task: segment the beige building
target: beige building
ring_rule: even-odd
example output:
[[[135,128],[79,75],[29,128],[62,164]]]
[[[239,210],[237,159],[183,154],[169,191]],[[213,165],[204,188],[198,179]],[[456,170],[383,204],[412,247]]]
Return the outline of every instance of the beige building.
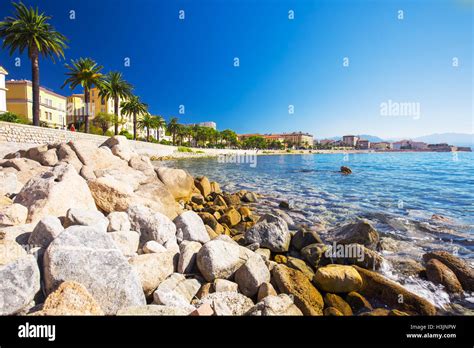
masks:
[[[1,65],[0,68],[0,114],[6,112],[7,110],[6,98],[6,94],[7,90],[5,82],[6,76],[8,73]]]
[[[342,142],[346,145],[351,147],[355,147],[356,146],[359,139],[359,137],[358,136],[350,135],[345,135],[344,137],[343,135]]]
[[[7,110],[16,114],[28,122],[33,122],[33,113],[32,106],[33,100],[32,83],[28,80],[11,80],[6,82],[6,98]],[[59,129],[66,129],[66,108],[67,98],[54,92],[51,90],[44,87],[40,87],[40,121],[47,125],[49,127]]]
[[[270,134],[260,134],[256,133],[250,134],[243,134],[238,136],[238,139],[242,141],[253,136],[259,136],[264,138],[270,141],[279,141],[285,144],[289,147],[303,147],[307,148],[308,147],[313,146],[314,140],[313,135],[308,133],[298,132],[294,132],[290,133]]]

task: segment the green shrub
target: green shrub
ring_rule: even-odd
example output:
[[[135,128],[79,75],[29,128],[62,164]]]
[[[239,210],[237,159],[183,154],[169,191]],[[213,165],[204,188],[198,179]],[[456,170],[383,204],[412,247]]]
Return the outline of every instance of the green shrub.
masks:
[[[133,139],[133,135],[128,132],[128,131],[124,129],[118,134],[121,135],[125,136],[128,140],[132,140]]]
[[[172,145],[172,142],[171,141],[163,140],[165,139],[159,141],[159,143],[163,145]]]
[[[205,152],[201,150],[197,150],[196,152],[195,150],[195,153],[200,154],[204,154]]]
[[[2,114],[0,114],[0,121],[14,123],[19,123],[26,124],[29,122],[25,122],[25,120],[19,116],[11,112],[6,112]]]
[[[180,146],[179,148],[178,146],[178,152],[193,152],[192,149],[191,149],[187,147]]]

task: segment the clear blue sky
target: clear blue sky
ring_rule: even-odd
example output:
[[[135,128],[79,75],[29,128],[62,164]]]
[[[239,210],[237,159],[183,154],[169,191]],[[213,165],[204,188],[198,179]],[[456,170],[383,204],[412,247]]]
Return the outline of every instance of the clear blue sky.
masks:
[[[83,57],[91,57],[104,66],[104,71],[120,70],[135,87],[135,91],[150,107],[151,112],[165,117],[176,116],[184,123],[213,120],[217,122],[219,129],[231,128],[239,133],[258,132],[309,131],[319,138],[350,133],[376,135],[389,138],[418,136],[439,132],[473,133],[472,105],[473,85],[473,16],[472,1],[464,0],[399,1],[237,0],[133,0],[37,0],[24,3],[37,5],[52,17],[53,25],[70,39],[67,60]],[[69,90],[60,90],[64,77],[64,61],[55,64],[41,60],[41,84],[67,96]],[[421,117],[389,117],[380,115],[380,103],[388,101],[420,103]],[[24,55],[22,67],[15,67],[7,51],[1,50],[0,63],[10,72],[9,79],[31,78],[30,63]],[[9,0],[0,0],[0,18],[12,12]],[[185,10],[185,21],[177,19],[179,9]],[[460,67],[452,68],[452,57],[458,57]],[[397,20],[397,10],[404,10],[404,20]],[[350,57],[350,67],[343,67],[343,57]],[[185,104],[186,115],[179,115],[178,107]],[[240,58],[240,68],[233,67],[234,57]],[[288,10],[294,10],[295,20],[288,20]],[[76,11],[76,20],[69,19],[69,10]],[[131,58],[131,67],[124,67],[125,57]],[[294,105],[294,114],[287,113],[289,104]]]

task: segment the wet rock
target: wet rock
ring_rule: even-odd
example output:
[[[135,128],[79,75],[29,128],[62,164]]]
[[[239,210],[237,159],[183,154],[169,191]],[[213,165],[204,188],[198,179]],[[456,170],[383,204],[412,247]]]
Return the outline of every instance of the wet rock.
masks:
[[[244,194],[241,199],[243,202],[250,203],[256,203],[258,200],[258,198],[256,194],[252,192],[248,192]]]
[[[352,310],[349,304],[341,297],[335,294],[330,293],[326,293],[324,297],[324,302],[327,307],[331,307],[336,309],[344,315],[347,316],[352,316],[353,314]]]
[[[178,241],[186,240],[198,242],[205,243],[210,240],[209,236],[202,220],[199,215],[192,211],[186,211],[177,217],[174,221],[177,231],[177,237]]]
[[[45,216],[38,222],[31,234],[28,240],[28,244],[45,247],[46,248],[64,229],[60,221],[57,217],[53,216]]]
[[[240,203],[240,196],[236,194],[227,194],[227,193],[223,195],[224,200],[227,206],[238,206]]]
[[[372,306],[367,299],[358,293],[353,291],[353,292],[348,293],[345,298],[346,301],[351,307],[354,312],[370,311],[374,308]]]
[[[304,229],[301,229],[292,237],[291,242],[291,246],[297,250],[300,250],[307,246],[311,245],[312,244],[323,244],[323,243],[320,237],[317,232],[313,231],[308,231]]]
[[[280,201],[279,206],[279,208],[287,210],[289,210],[293,209],[294,205],[292,201]]]
[[[291,268],[301,271],[309,280],[312,280],[315,274],[312,268],[303,260],[293,257],[288,256],[287,260],[286,265]]]
[[[240,223],[241,219],[241,216],[239,212],[234,208],[229,208],[221,218],[218,222],[226,224],[229,228],[235,226]]]
[[[204,177],[198,177],[194,179],[194,183],[196,187],[201,193],[204,197],[206,197],[210,195],[211,191],[211,186],[209,181],[207,177],[203,176]]]
[[[446,289],[450,293],[462,293],[463,289],[459,281],[454,272],[441,262],[433,258],[428,261],[426,265],[426,273],[428,280],[436,284],[442,284]]]
[[[392,308],[401,310],[410,313],[424,315],[436,315],[436,310],[435,306],[425,299],[409,291],[396,282],[390,280],[375,272],[367,270],[357,266],[353,266],[358,272],[362,278],[362,287],[358,292],[365,297],[378,300]]]
[[[319,292],[311,283],[303,273],[296,270],[294,270],[283,265],[278,265],[273,268],[272,273],[273,280],[277,286],[280,292],[286,293],[294,296],[294,301],[297,307],[301,310],[304,315],[322,315],[324,304],[322,296]]]
[[[133,270],[122,253],[116,246],[109,234],[89,226],[71,226],[63,231],[58,237],[53,240],[47,249],[44,256],[44,276],[46,292],[51,293],[62,281],[75,281],[84,285],[106,314],[114,314],[121,308],[134,305],[144,305],[145,301],[139,277]]]
[[[431,259],[436,259],[441,262],[454,272],[462,286],[465,291],[474,291],[474,269],[467,264],[466,262],[455,256],[445,251],[435,251],[423,255],[423,259],[426,263]]]
[[[341,166],[340,171],[343,174],[352,174],[352,170],[349,167],[345,166]]]
[[[270,273],[265,263],[261,257],[257,254],[253,254],[235,273],[235,280],[241,292],[246,296],[251,297],[258,293],[259,288],[263,283],[270,282]]]
[[[335,293],[346,293],[356,291],[362,287],[362,279],[358,272],[352,266],[334,265],[329,265],[327,266],[318,268],[313,279],[314,282],[318,288],[326,292]]]
[[[199,205],[204,205],[206,203],[206,199],[200,194],[193,194],[191,197],[191,201],[196,204]]]
[[[363,219],[359,221],[354,223],[350,223],[338,228],[333,231],[338,244],[359,244],[363,245],[368,248],[372,249],[376,248],[379,241],[379,234],[368,220]]]
[[[333,307],[328,307],[324,309],[324,316],[344,316],[344,314],[337,309]]]
[[[256,225],[248,231],[246,232],[245,237],[247,243],[259,243],[261,247],[267,248],[274,252],[284,252],[288,251],[291,239],[291,235],[288,226],[284,220],[276,215],[268,214],[262,216]]]
[[[324,255],[327,249],[328,249],[326,245],[322,244],[310,244],[301,249],[301,254],[304,259],[312,266],[316,268],[319,266],[320,262]]]

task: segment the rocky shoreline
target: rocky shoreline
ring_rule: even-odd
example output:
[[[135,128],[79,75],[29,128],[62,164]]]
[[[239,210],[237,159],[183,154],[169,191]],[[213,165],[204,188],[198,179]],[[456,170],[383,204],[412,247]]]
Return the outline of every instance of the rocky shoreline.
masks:
[[[319,232],[323,227],[296,224],[288,213],[292,208],[290,202],[281,202],[279,208],[263,214],[257,208],[262,197],[251,191],[223,192],[217,182],[211,182],[205,177],[193,177],[184,170],[152,165],[150,158],[133,152],[125,137],[117,136],[109,139],[99,147],[81,141],[35,147],[11,153],[0,161],[0,315],[325,315],[329,316],[356,315],[370,316],[431,315],[446,314],[441,308],[378,272],[384,263],[383,248],[378,232],[368,220],[349,222],[324,233],[332,238],[322,240]],[[423,255],[423,263],[413,264],[411,275],[442,287],[455,299],[474,291],[474,270],[464,261],[444,251],[433,251]]]

